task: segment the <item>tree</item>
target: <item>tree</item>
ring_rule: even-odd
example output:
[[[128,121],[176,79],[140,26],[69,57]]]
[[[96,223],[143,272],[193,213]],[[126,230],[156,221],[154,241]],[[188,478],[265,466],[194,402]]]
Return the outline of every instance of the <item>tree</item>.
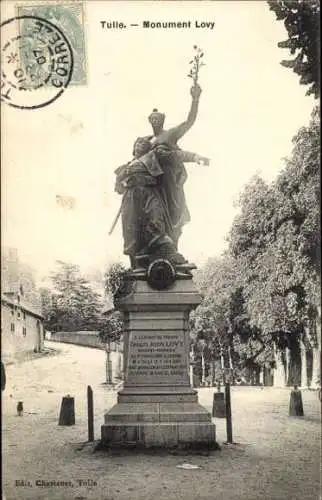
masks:
[[[42,314],[44,318],[44,326],[45,330],[53,331],[52,330],[53,322],[54,316],[55,318],[55,313],[53,309],[53,296],[52,292],[49,288],[43,287],[39,289],[39,291],[41,304],[41,308]]]
[[[280,342],[279,332],[284,331],[283,319],[285,315],[283,311],[284,303],[271,292],[271,286],[276,284],[276,273],[274,273],[274,260],[276,256],[273,250],[274,238],[277,223],[279,202],[273,189],[256,175],[245,188],[239,199],[240,212],[233,222],[230,234],[230,250],[236,261],[236,266],[239,271],[245,304],[246,314],[248,315],[251,328],[260,333],[260,342],[268,347],[272,342],[274,332],[276,336],[275,341]],[[280,262],[284,262],[283,256]]]
[[[106,295],[114,299],[115,295],[122,284],[122,277],[126,269],[124,265],[118,262],[110,264],[106,271],[104,275],[105,293]]]
[[[245,371],[251,372],[259,370],[257,358],[265,349],[265,345],[262,340],[258,329],[251,327],[245,306],[245,300],[243,294],[242,281],[237,262],[231,255],[225,254],[220,258],[209,259],[203,268],[196,273],[196,281],[203,295],[203,300],[199,307],[191,314],[191,333],[197,356],[197,362],[199,357],[203,366],[212,362],[212,369],[214,373],[216,365],[228,367],[232,366],[237,377],[245,375]]]
[[[90,283],[85,280],[82,276],[78,266],[60,261],[57,262],[59,269],[51,274],[51,278],[54,286],[54,292],[52,297],[51,330],[56,331],[97,330],[101,327],[101,314],[102,304],[100,295],[92,290]]]
[[[294,147],[290,158],[286,160],[286,167],[272,184],[268,185],[260,177],[255,177],[245,188],[240,198],[240,212],[234,221],[230,234],[230,251],[235,258],[242,278],[243,293],[251,326],[256,328],[261,332],[263,343],[274,342],[276,369],[290,383],[299,383],[300,352],[301,342],[308,342],[309,336],[316,339],[314,349],[318,348],[319,341],[315,335],[309,334],[307,325],[311,325],[311,331],[318,331],[316,324],[319,315],[320,291],[320,250],[319,201],[319,126],[318,113],[315,108],[309,127],[303,127],[293,139]],[[317,371],[315,360],[313,372]],[[302,354],[302,365],[306,364]]]
[[[228,323],[231,276],[229,266],[225,267],[225,263],[223,258],[214,258],[208,260],[204,267],[196,272],[195,276],[196,282],[203,296],[203,301],[190,315],[191,337],[197,364],[196,367],[200,373],[203,384],[210,368],[213,383],[216,376],[215,370],[216,359],[221,359],[225,347],[229,344],[227,331]],[[221,378],[221,374],[216,378]]]
[[[110,357],[112,343],[121,343],[123,334],[124,327],[123,316],[121,313],[112,307],[104,314],[102,325],[99,331],[99,337],[104,346],[106,353],[106,382],[110,385],[112,382],[112,369]],[[123,274],[126,270],[124,266],[120,263],[116,262],[111,264],[107,269],[104,275],[104,283],[105,295],[109,302],[113,303],[116,295],[123,282],[122,278]]]
[[[294,223],[297,218],[297,212],[290,202],[279,193],[274,183],[269,185],[257,176],[246,187],[240,199],[241,207],[241,212],[235,219],[230,235],[230,248],[235,258],[242,277],[243,293],[251,327],[261,334],[259,338],[263,345],[268,347],[274,345],[275,363],[275,383],[284,385],[289,376],[287,369],[289,365],[284,358],[289,355],[289,350],[292,349],[294,360],[298,337],[302,327],[305,308],[302,291],[304,275],[302,262],[298,247],[298,229]],[[281,380],[276,380],[278,374]]]
[[[104,320],[99,334],[102,342],[109,345],[113,342],[120,342],[123,334],[123,314],[118,311],[113,307],[110,307],[110,310],[106,311]],[[104,276],[105,286],[105,294],[111,303],[113,303],[116,295],[123,281],[122,279],[123,275],[126,270],[124,266],[120,263],[112,263],[107,269]]]
[[[274,0],[268,2],[270,10],[275,11],[277,21],[283,20],[288,34],[287,40],[278,43],[278,47],[290,50],[291,55],[295,55],[294,59],[284,60],[281,63],[282,65],[293,70],[300,78],[300,84],[309,86],[307,95],[314,94],[315,98],[319,98],[320,92],[320,5],[319,0]]]
[[[106,354],[106,382],[111,385],[112,382],[112,367],[110,357],[112,343],[120,343],[122,338],[124,325],[123,322],[123,317],[121,313],[113,309],[114,310],[110,310],[104,319],[101,327],[98,334],[100,340],[104,346]]]
[[[294,148],[290,157],[286,161],[286,168],[282,171],[277,180],[277,187],[287,201],[295,207],[297,217],[293,219],[293,224],[297,227],[298,237],[298,252],[297,273],[302,275],[300,286],[297,290],[302,294],[304,307],[302,320],[303,328],[301,339],[302,365],[307,365],[306,355],[308,350],[313,350],[313,361],[311,377],[312,385],[316,384],[320,376],[321,331],[320,327],[321,317],[320,303],[321,299],[321,247],[320,204],[321,200],[320,181],[320,126],[319,107],[315,107],[312,113],[309,127],[302,127],[293,139]],[[306,378],[306,370],[302,369],[303,377]]]

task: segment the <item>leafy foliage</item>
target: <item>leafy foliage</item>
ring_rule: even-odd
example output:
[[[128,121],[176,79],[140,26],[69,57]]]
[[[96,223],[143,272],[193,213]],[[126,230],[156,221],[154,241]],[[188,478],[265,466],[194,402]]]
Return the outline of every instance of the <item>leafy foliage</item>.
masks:
[[[114,297],[122,283],[122,277],[126,269],[124,265],[118,262],[111,264],[108,268],[105,273],[104,279],[105,285],[105,292],[107,296]]]
[[[191,316],[192,340],[196,345],[201,341],[206,343],[213,357],[218,357],[223,350],[227,361],[227,348],[229,347],[235,368],[255,368],[261,366],[271,366],[274,362],[273,343],[282,352],[287,346],[290,350],[292,358],[297,364],[299,353],[299,339],[314,347],[317,343],[320,296],[320,227],[319,208],[320,194],[319,171],[319,110],[315,107],[309,126],[301,128],[294,138],[292,155],[285,160],[286,166],[273,183],[268,184],[260,176],[254,176],[244,189],[239,198],[239,212],[233,222],[229,235],[229,252],[220,258],[209,260],[203,268],[196,273],[196,280],[204,297],[202,303]]]
[[[104,317],[103,323],[99,331],[99,336],[100,340],[105,346],[106,350],[110,350],[111,343],[119,343],[121,340],[123,334],[123,330],[124,326],[123,317],[121,313],[113,309],[105,319]]]
[[[264,335],[271,335],[283,333],[296,335],[301,331],[308,316],[316,312],[319,296],[320,256],[316,249],[320,247],[320,234],[318,204],[319,192],[319,135],[318,112],[314,109],[309,127],[303,127],[293,139],[294,147],[291,157],[286,160],[286,167],[271,185],[266,184],[263,180],[257,177],[246,187],[240,199],[241,212],[235,219],[230,235],[230,249],[243,273],[243,291],[251,324],[261,330]]]
[[[51,278],[54,288],[54,292],[50,297],[50,293],[46,289],[42,291],[42,300],[47,322],[45,326],[52,331],[98,330],[101,325],[101,312],[102,304],[100,295],[92,289],[90,283],[83,278],[81,274],[78,266],[57,260],[58,270],[52,273]]]
[[[204,296],[202,304],[191,314],[191,325],[192,339],[198,351],[200,342],[206,343],[207,349],[213,359],[223,358],[226,367],[228,367],[231,359],[237,372],[241,372],[244,367],[257,365],[256,357],[266,349],[258,330],[251,326],[247,312],[243,294],[242,281],[236,259],[227,254],[220,258],[210,259],[201,271],[196,274],[196,281]]]
[[[275,11],[277,21],[283,20],[288,34],[287,40],[279,42],[277,46],[290,50],[291,55],[295,55],[294,59],[284,60],[281,63],[282,65],[293,70],[300,78],[300,83],[309,86],[307,95],[313,94],[317,99],[320,94],[320,4],[319,0],[274,0],[268,2],[270,10]]]
[[[55,314],[53,306],[53,296],[52,292],[49,288],[43,287],[39,289],[40,298],[41,302],[41,308],[42,314],[44,318],[44,328],[48,330],[52,330],[53,323]]]
[[[198,79],[200,68],[205,65],[205,64],[202,59],[204,55],[204,52],[196,45],[193,46],[195,53],[193,57],[193,58],[190,62],[190,70],[188,76],[189,77],[193,79],[194,86],[198,83]]]
[[[110,344],[113,342],[119,343],[122,337],[124,326],[123,315],[112,307],[104,316],[103,323],[99,331],[99,335],[101,342],[105,344],[106,348],[109,349]],[[105,291],[105,295],[112,303],[116,295],[123,283],[123,276],[127,269],[120,262],[115,262],[108,267],[104,275]]]

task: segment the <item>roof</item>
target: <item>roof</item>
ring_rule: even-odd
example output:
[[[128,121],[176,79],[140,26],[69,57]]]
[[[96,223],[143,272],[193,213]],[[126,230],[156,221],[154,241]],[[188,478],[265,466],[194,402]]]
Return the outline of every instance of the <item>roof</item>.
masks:
[[[26,312],[38,318],[43,319],[43,316],[40,311],[36,309],[36,307],[32,305],[22,301],[19,302],[13,298],[11,293],[5,294],[7,293],[2,293],[1,296],[1,302],[11,306],[15,306],[20,308],[21,310]]]

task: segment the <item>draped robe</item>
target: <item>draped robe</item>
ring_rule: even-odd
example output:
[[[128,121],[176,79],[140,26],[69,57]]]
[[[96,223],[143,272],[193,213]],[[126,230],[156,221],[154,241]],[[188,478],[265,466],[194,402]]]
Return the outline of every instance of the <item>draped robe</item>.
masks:
[[[177,249],[177,244],[183,225],[191,219],[186,204],[183,186],[187,176],[183,161],[195,161],[195,154],[181,151],[178,147],[161,142],[155,141],[152,150],[138,159],[120,167],[116,171],[117,178],[115,190],[123,195],[122,206],[122,225],[125,254],[133,257],[137,255],[150,254],[163,245],[167,245],[174,253]]]

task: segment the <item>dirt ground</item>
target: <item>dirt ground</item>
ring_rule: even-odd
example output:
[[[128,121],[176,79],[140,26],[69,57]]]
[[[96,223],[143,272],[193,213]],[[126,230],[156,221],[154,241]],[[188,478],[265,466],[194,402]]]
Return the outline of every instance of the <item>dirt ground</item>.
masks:
[[[93,452],[93,445],[84,445],[87,439],[87,418],[86,399],[87,385],[91,385],[94,395],[95,440],[99,439],[104,414],[116,401],[116,393],[103,384],[105,375],[105,353],[99,350],[64,344],[54,345],[48,341],[47,346],[59,348],[58,354],[7,366],[7,386],[2,396],[2,416],[3,490],[6,500],[128,500],[302,500],[316,500],[321,497],[320,482],[320,404],[315,391],[302,391],[305,417],[288,417],[289,389],[246,387],[232,387],[233,438],[236,444],[226,445],[225,419],[214,419],[217,431],[217,440],[222,449],[206,455],[137,454],[133,453],[110,454],[103,451]],[[62,397],[68,394],[75,397],[76,425],[71,427],[57,426]],[[214,389],[199,389],[199,402],[211,410]],[[21,400],[24,405],[24,417],[17,416],[16,405]],[[190,470],[176,468],[186,462],[201,468]],[[46,481],[62,482],[67,484],[47,485]]]

